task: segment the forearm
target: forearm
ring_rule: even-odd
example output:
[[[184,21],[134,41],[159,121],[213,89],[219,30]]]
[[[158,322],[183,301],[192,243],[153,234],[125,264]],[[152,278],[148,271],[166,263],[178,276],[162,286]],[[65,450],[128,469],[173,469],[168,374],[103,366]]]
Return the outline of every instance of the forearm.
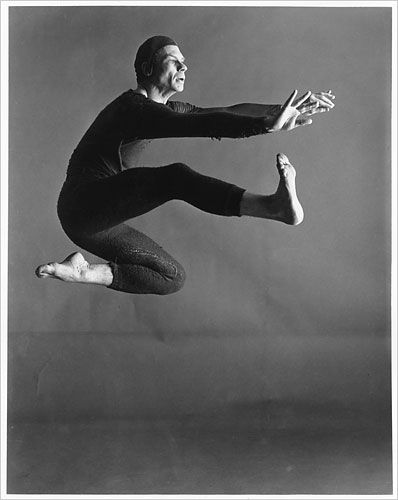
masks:
[[[232,105],[231,106],[223,107],[203,108],[199,113],[207,113],[211,112],[218,113],[222,112],[237,115],[252,117],[275,117],[279,113],[281,109],[281,105],[269,104],[243,103]]]
[[[269,104],[243,103],[223,108],[226,112],[235,114],[248,116],[255,117],[263,117],[274,116],[279,113],[281,109],[281,105]]]

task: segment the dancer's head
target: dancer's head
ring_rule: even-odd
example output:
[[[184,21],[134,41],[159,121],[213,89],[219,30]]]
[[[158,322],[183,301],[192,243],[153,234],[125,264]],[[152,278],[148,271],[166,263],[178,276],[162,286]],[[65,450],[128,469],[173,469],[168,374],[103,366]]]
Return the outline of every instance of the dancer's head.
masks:
[[[154,36],[145,41],[138,49],[134,65],[138,84],[143,85],[149,83],[162,89],[170,89],[173,93],[182,91],[184,87],[185,75],[186,69],[185,60],[180,50],[175,41],[166,36]]]

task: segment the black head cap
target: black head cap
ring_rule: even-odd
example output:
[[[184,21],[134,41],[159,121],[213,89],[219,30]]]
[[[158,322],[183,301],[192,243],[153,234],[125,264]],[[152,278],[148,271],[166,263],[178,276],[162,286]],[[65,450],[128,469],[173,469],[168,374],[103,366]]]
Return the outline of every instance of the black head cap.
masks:
[[[150,62],[153,56],[156,52],[162,48],[167,45],[172,45],[177,46],[177,43],[172,39],[166,36],[156,35],[146,40],[139,48],[136,55],[134,66],[138,82],[139,82],[146,78],[142,71],[142,64],[145,62]]]

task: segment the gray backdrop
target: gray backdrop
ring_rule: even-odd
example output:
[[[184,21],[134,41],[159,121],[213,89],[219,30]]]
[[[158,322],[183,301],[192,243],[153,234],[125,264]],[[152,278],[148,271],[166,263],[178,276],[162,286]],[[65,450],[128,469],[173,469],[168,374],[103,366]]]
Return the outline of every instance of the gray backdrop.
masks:
[[[357,405],[370,409],[388,405],[389,397],[390,62],[391,8],[264,8],[210,7],[12,7],[10,18],[10,80],[9,373],[10,414],[12,418],[54,418],[197,414],[230,405],[286,400]],[[147,37],[161,32],[177,39],[189,65],[186,90],[179,98],[205,107],[246,102],[281,103],[293,89],[334,90],[337,108],[326,115],[316,116],[312,126],[291,132],[240,140],[183,139],[154,141],[143,158],[142,165],[159,165],[181,160],[204,174],[216,176],[255,191],[270,193],[276,189],[275,154],[285,152],[298,170],[298,191],[307,215],[303,224],[294,228],[270,221],[215,217],[180,202],[172,202],[131,223],[161,244],[184,265],[189,279],[181,293],[165,297],[128,295],[101,288],[35,279],[34,268],[43,262],[59,260],[77,249],[62,231],[56,216],[56,203],[70,154],[97,113],[118,94],[136,85],[131,68],[137,46]],[[84,252],[91,262],[99,260]]]

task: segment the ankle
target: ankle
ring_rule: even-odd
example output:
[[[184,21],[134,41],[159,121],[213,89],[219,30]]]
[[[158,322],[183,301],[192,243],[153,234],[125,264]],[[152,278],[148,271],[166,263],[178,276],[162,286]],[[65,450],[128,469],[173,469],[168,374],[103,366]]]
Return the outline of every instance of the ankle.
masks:
[[[92,284],[97,284],[101,285],[108,286],[112,283],[113,279],[113,274],[111,268],[109,264],[92,264],[82,271],[81,278],[83,283]]]
[[[277,199],[276,194],[268,195],[261,195],[248,192],[245,192],[242,197],[240,208],[240,215],[245,216],[267,218],[268,214],[270,217],[275,211],[277,204]]]

